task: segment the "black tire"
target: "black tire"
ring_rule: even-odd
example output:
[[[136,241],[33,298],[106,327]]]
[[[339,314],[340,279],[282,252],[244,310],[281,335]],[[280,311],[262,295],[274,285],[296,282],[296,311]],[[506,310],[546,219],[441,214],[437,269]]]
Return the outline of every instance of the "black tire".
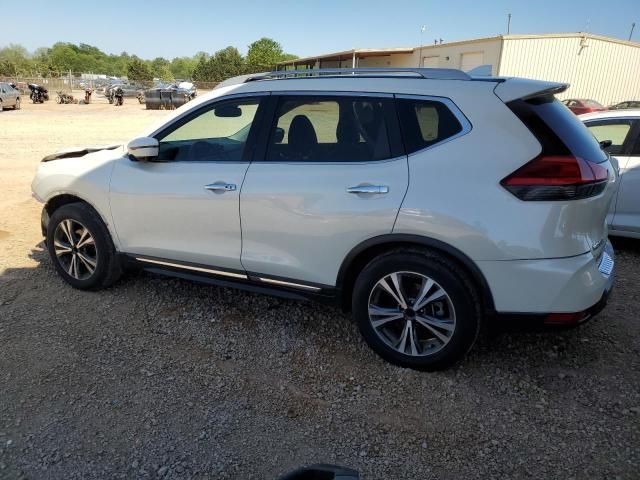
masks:
[[[56,270],[65,281],[75,288],[86,290],[96,290],[110,286],[120,277],[122,270],[109,231],[96,211],[87,204],[79,202],[64,205],[56,210],[51,216],[47,228],[47,248]],[[71,220],[80,224],[89,231],[95,242],[95,256],[97,260],[94,272],[87,278],[80,279],[73,276],[65,269],[56,254],[54,242],[54,235],[58,226],[64,220]]]
[[[21,108],[21,100],[19,96],[16,100],[16,103],[14,107],[14,110],[20,110]]]
[[[3,110],[3,103],[0,99],[0,112],[4,111]]]
[[[398,366],[427,371],[439,370],[450,366],[464,357],[471,348],[477,339],[482,321],[482,311],[480,299],[472,282],[464,270],[444,256],[435,252],[410,249],[402,249],[392,251],[375,258],[362,270],[355,283],[352,300],[352,311],[361,333],[368,345],[385,360]],[[373,326],[369,314],[369,304],[374,288],[380,280],[395,272],[413,272],[430,278],[447,293],[453,307],[455,326],[447,342],[432,354],[420,355],[413,355],[402,353],[384,341]],[[408,322],[404,317],[396,322]],[[412,325],[417,325],[416,321],[412,319]],[[410,309],[413,315],[418,315]]]

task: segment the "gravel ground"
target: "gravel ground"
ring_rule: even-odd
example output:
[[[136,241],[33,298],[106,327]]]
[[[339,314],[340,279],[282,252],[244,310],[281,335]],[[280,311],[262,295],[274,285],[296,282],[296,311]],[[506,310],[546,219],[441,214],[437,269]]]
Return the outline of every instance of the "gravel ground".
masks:
[[[426,374],[397,368],[384,363],[364,345],[352,320],[337,309],[158,277],[143,273],[130,274],[107,291],[90,293],[73,290],[58,279],[42,247],[38,226],[39,206],[30,198],[29,183],[38,159],[61,145],[124,140],[163,112],[148,112],[130,102],[120,110],[107,105],[25,105],[24,111],[0,113],[0,322],[0,478],[61,479],[150,478],[270,479],[298,465],[320,462],[336,463],[357,468],[364,479],[585,478],[638,479],[640,468],[640,298],[638,294],[640,242],[616,242],[618,267],[616,289],[607,310],[577,330],[558,332],[494,332],[485,336],[464,362],[445,372]]]

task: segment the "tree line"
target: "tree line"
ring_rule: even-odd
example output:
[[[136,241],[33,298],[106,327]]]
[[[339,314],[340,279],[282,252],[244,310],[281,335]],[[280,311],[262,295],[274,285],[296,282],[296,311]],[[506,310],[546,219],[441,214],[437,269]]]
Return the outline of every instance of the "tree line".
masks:
[[[49,77],[63,75],[69,72],[102,74],[119,77],[125,76],[134,81],[150,81],[155,78],[165,81],[192,79],[196,81],[217,82],[236,75],[273,69],[278,62],[298,58],[294,55],[285,53],[279,43],[269,38],[262,38],[250,44],[245,57],[234,47],[230,46],[212,54],[202,51],[191,57],[187,56],[177,57],[170,60],[160,56],[149,61],[123,51],[120,55],[107,54],[96,47],[83,43],[77,44],[59,42],[50,47],[39,48],[32,52],[20,45],[12,44],[0,49],[0,76],[22,77]]]

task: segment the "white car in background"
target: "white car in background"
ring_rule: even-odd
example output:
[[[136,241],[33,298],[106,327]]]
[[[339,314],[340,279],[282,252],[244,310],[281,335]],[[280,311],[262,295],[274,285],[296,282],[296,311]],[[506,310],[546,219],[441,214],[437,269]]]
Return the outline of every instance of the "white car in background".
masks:
[[[518,322],[533,318],[542,323],[576,324],[591,317],[604,306],[613,281],[614,260],[605,222],[618,177],[605,152],[580,121],[553,96],[567,85],[520,79],[472,77],[457,69],[354,69],[285,71],[234,78],[182,107],[124,147],[67,150],[44,158],[31,185],[35,197],[43,203],[42,228],[51,258],[61,278],[78,289],[99,289],[114,283],[125,267],[133,264],[154,272],[274,294],[335,302],[353,313],[364,339],[382,358],[399,365],[420,369],[440,369],[461,358],[471,347],[485,318],[502,317]]]
[[[581,115],[579,117],[599,142],[612,142],[603,148],[617,160],[620,173],[619,187],[607,218],[610,235],[636,238],[640,238],[640,109],[630,110],[613,110]]]

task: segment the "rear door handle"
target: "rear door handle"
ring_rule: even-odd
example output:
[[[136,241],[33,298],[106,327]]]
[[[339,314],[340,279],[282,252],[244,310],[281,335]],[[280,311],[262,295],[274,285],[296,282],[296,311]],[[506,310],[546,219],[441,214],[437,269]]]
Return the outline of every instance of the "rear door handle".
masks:
[[[222,192],[222,193],[231,191],[235,191],[237,187],[236,186],[235,184],[232,184],[220,182],[221,183],[214,183],[206,185],[203,187],[207,190],[217,192]]]
[[[347,190],[348,193],[359,194],[387,194],[389,191],[389,187],[382,185],[359,185],[357,186],[348,187]]]

